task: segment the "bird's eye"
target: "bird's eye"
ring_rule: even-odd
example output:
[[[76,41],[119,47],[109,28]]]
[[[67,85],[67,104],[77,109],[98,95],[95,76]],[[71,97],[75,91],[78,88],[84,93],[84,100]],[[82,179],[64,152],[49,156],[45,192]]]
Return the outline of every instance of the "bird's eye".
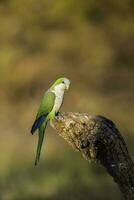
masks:
[[[62,81],[63,84],[66,82]]]

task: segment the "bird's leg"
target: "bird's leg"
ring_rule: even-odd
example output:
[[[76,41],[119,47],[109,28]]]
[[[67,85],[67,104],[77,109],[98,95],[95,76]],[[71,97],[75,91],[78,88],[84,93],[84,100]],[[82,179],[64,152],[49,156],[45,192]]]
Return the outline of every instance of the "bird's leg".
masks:
[[[52,122],[56,116],[56,118],[59,118],[60,116],[60,112],[54,112],[56,113],[52,113],[50,119],[50,123],[53,128],[54,126]]]
[[[60,115],[60,114],[59,110],[55,115],[56,117]]]

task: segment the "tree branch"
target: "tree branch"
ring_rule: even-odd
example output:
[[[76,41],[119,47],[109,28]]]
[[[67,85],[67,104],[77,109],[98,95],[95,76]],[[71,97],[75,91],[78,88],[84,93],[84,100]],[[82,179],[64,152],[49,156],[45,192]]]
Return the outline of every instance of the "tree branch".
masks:
[[[53,128],[57,130],[58,134],[64,138],[76,151],[80,151],[85,159],[89,161],[99,162],[107,169],[108,173],[112,176],[114,180],[118,185],[126,200],[130,200],[134,199],[134,164],[131,159],[128,152],[126,145],[120,133],[113,122],[111,120],[107,119],[102,116],[91,116],[87,114],[81,113],[66,113],[57,115],[52,123]]]

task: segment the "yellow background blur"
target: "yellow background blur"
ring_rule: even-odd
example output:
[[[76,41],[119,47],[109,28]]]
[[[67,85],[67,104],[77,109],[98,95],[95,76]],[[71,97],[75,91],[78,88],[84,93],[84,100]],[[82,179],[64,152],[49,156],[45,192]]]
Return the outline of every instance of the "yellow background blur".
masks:
[[[0,200],[85,200],[91,199],[94,200],[110,200],[121,199],[120,193],[116,185],[111,178],[102,167],[97,164],[90,164],[82,158],[80,154],[75,152],[56,133],[49,125],[47,128],[46,139],[43,149],[40,162],[37,167],[33,166],[37,139],[37,135],[32,136],[30,133],[31,126],[34,120],[42,94],[58,77],[65,76],[71,79],[71,85],[70,90],[66,93],[62,111],[72,111],[87,112],[92,115],[97,114],[103,115],[111,119],[117,124],[127,143],[128,148],[132,156],[134,156],[134,150],[133,146],[134,136],[134,61],[133,57],[134,47],[133,43],[134,31],[134,27],[133,0],[105,0],[101,1],[85,0],[56,0],[0,0],[0,112]]]

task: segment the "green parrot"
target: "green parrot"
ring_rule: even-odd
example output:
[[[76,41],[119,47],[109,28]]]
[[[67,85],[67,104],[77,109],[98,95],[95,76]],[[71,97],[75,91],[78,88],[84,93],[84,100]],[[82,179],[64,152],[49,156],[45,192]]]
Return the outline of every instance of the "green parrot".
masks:
[[[36,155],[35,164],[36,166],[38,162],[39,162],[41,150],[43,142],[45,131],[48,121],[54,119],[55,116],[58,112],[62,104],[65,90],[69,90],[70,80],[66,78],[58,78],[54,83],[44,94],[42,98],[41,103],[38,110],[35,122],[34,123],[31,130],[31,132],[33,135],[38,128],[38,142]]]

